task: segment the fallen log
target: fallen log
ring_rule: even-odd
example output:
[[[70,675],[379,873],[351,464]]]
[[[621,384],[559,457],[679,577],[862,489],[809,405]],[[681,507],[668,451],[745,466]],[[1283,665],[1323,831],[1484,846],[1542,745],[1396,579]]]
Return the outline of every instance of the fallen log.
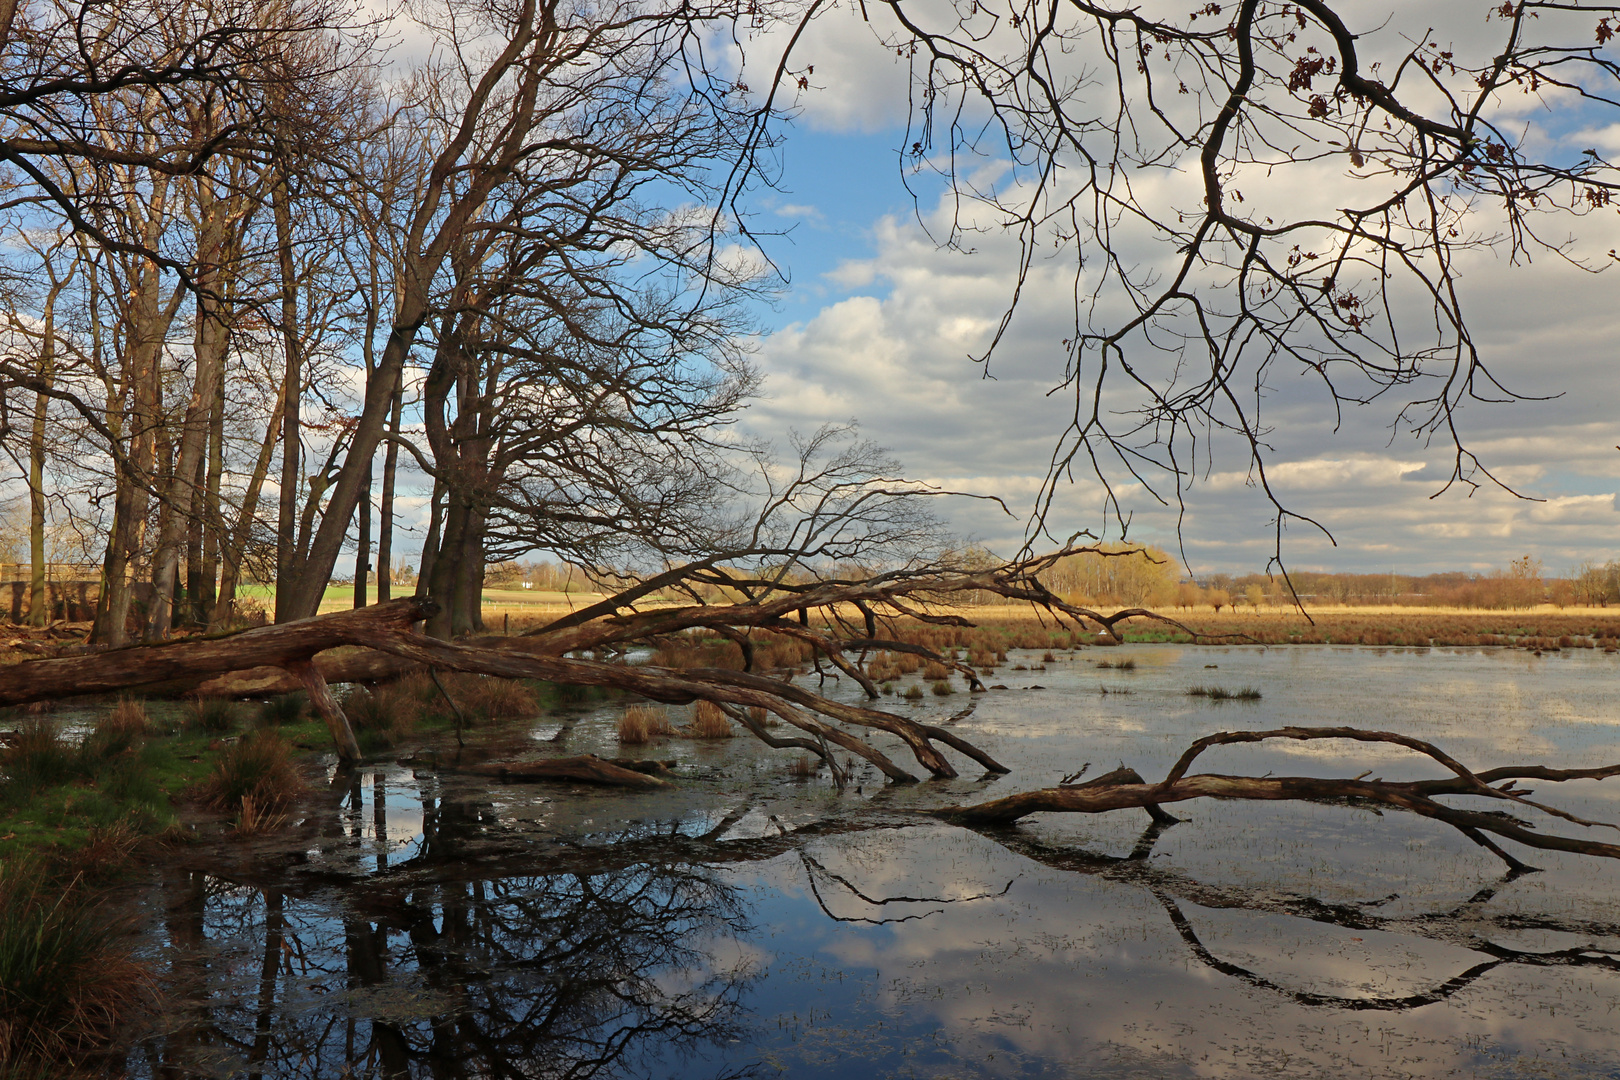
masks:
[[[367,607],[228,634],[186,638],[168,642],[132,646],[79,656],[25,661],[0,669],[0,706],[127,689],[134,686],[209,676],[269,666],[285,670],[288,665],[328,650],[392,630],[404,631],[437,608],[431,601],[405,598]],[[303,687],[302,680],[293,675],[289,687]]]
[[[233,633],[135,646],[77,656],[28,661],[0,669],[0,706],[121,690],[144,684],[201,678],[244,669],[274,667],[308,693],[312,704],[327,726],[341,759],[355,762],[361,755],[353,730],[313,658],[321,651],[348,644],[372,634],[403,631],[437,609],[431,601],[408,598],[339,613]]]
[[[526,781],[552,779],[574,780],[597,784],[642,789],[668,788],[674,785],[642,770],[623,767],[610,761],[588,754],[578,756],[517,762],[496,762],[460,767],[450,771],[490,777],[506,781]]]

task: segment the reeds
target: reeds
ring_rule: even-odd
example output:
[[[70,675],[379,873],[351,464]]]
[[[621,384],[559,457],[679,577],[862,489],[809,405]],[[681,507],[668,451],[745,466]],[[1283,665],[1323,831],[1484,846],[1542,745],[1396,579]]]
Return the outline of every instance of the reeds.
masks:
[[[815,776],[819,769],[819,762],[808,754],[800,754],[797,758],[789,762],[785,768],[786,773],[790,776],[799,779],[805,779]]]

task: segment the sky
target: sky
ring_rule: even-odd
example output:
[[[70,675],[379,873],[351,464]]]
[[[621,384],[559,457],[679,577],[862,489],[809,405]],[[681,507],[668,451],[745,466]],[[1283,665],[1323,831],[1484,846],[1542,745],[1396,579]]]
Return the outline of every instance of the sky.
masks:
[[[972,254],[943,249],[936,240],[946,219],[938,183],[904,185],[896,149],[905,142],[906,70],[851,10],[834,10],[806,36],[799,53],[817,72],[787,133],[780,186],[754,195],[755,227],[787,230],[766,245],[792,281],[762,319],[755,357],[767,380],[746,424],[762,436],[852,419],[903,462],[911,476],[951,488],[1001,496],[1013,513],[973,499],[944,502],[939,507],[957,534],[1009,555],[1025,541],[1028,516],[1075,398],[1051,392],[1062,380],[1070,269],[1038,266],[989,372],[975,364],[1010,297],[1017,249],[1005,236],[981,235]],[[1620,555],[1620,266],[1595,275],[1543,255],[1515,266],[1502,251],[1470,254],[1462,266],[1463,301],[1484,357],[1503,384],[1542,399],[1504,404],[1470,403],[1458,416],[1467,445],[1518,497],[1493,485],[1444,487],[1451,450],[1392,428],[1399,402],[1388,399],[1338,414],[1313,381],[1282,367],[1267,380],[1272,487],[1291,510],[1315,519],[1332,534],[1291,521],[1280,539],[1288,568],[1364,572],[1488,571],[1528,552],[1554,573]],[[1215,440],[1199,458],[1183,511],[1156,501],[1140,484],[1117,487],[1134,539],[1181,551],[1194,573],[1262,570],[1278,544],[1273,511],[1256,489],[1244,448]],[[1620,157],[1620,124],[1553,98],[1519,106],[1527,144],[1565,159],[1590,146]],[[1488,44],[1483,5],[1413,4],[1367,41],[1368,54],[1438,22],[1460,39],[1451,48]],[[1094,479],[1079,473],[1060,487],[1052,514],[1053,533],[1111,528]],[[1339,167],[1266,188],[1263,196],[1293,214],[1355,183]],[[1578,254],[1596,260],[1620,239],[1616,220],[1595,218],[1560,223]],[[1478,27],[1458,13],[1477,6]]]

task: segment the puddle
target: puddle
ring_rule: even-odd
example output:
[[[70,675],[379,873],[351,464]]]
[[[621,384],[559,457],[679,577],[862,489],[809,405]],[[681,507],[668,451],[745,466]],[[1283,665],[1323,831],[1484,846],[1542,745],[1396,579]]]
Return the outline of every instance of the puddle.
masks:
[[[636,797],[564,784],[508,784],[396,765],[338,776],[322,814],[304,822],[300,850],[238,866],[171,866],[148,895],[148,955],[183,1005],[131,1046],[123,1066],[137,1077],[1303,1077],[1613,1077],[1620,1064],[1620,865],[1534,852],[1541,873],[1505,880],[1498,863],[1450,829],[1412,816],[1317,804],[1180,803],[1184,823],[1154,832],[1140,813],[1031,819],[1018,829],[980,834],[939,824],[910,810],[1048,785],[1090,761],[1093,776],[1122,763],[1159,776],[1192,738],[1217,730],[1354,723],[1428,738],[1477,769],[1518,762],[1583,767],[1620,759],[1620,663],[1599,653],[1532,657],[1504,650],[1409,650],[1332,647],[1181,649],[1123,646],[1106,652],[1136,668],[1098,670],[1085,652],[1045,665],[1016,652],[994,681],[1047,686],[1046,692],[992,691],[952,727],[1013,768],[1012,776],[895,787],[857,766],[850,791],[785,774],[792,757],[747,739],[654,743],[634,755],[678,760],[676,788]],[[1362,744],[1220,747],[1200,763],[1207,770],[1410,778],[1434,773],[1422,760]],[[615,709],[597,707],[537,721],[527,752],[618,754]],[[1579,814],[1620,821],[1620,782],[1543,785],[1537,796]],[[1221,702],[1186,696],[1189,685],[1258,686],[1262,700]],[[939,723],[969,703],[961,693],[916,707]]]

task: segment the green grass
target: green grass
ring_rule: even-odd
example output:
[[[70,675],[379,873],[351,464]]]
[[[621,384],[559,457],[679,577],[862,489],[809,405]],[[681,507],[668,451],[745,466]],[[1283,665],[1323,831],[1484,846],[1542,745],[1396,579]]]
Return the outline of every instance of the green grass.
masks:
[[[88,847],[114,828],[140,837],[160,833],[175,823],[174,801],[207,774],[217,753],[209,748],[216,736],[189,731],[143,738],[99,729],[75,747],[61,738],[49,720],[20,724],[17,741],[0,752],[0,858],[10,859],[33,853],[63,855]]]

